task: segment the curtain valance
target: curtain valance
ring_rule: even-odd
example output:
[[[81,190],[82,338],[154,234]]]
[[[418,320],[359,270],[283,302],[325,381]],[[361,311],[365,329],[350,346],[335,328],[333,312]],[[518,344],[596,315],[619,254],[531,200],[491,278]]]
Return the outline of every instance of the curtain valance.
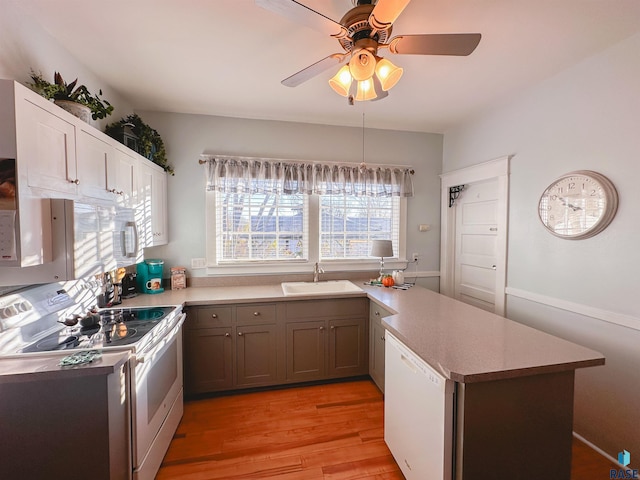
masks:
[[[199,162],[205,164],[206,172],[206,187],[208,191],[219,191],[225,193],[307,194],[343,194],[359,196],[386,197],[394,196],[413,197],[412,172],[409,168],[365,165],[308,163],[270,159],[208,155],[202,154]]]

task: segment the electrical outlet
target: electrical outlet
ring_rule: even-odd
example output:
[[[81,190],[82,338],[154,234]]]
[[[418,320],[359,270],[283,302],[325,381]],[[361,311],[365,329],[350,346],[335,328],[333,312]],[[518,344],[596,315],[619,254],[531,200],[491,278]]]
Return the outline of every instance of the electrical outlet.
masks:
[[[206,258],[195,258],[191,259],[191,268],[193,269],[206,268]]]
[[[412,260],[413,262],[417,262],[419,258],[419,253],[413,253],[412,256]]]

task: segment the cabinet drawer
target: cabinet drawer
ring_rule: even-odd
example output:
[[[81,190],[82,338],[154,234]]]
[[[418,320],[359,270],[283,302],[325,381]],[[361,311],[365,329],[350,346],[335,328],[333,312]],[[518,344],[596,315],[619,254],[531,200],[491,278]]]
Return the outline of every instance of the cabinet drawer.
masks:
[[[210,328],[226,326],[231,326],[232,322],[232,311],[231,307],[197,307],[189,310],[187,318],[188,318],[187,324],[189,328],[193,329],[206,328]]]
[[[371,300],[370,305],[369,316],[371,320],[375,320],[379,321],[383,318],[388,316],[393,315],[390,311],[382,307]]]
[[[365,298],[336,298],[324,300],[309,300],[288,302],[286,306],[287,316],[287,320],[299,320],[309,318],[357,317],[366,317],[367,313],[367,304],[368,300]]]
[[[237,325],[259,324],[276,323],[276,308],[275,304],[254,304],[252,305],[238,306],[236,311]]]

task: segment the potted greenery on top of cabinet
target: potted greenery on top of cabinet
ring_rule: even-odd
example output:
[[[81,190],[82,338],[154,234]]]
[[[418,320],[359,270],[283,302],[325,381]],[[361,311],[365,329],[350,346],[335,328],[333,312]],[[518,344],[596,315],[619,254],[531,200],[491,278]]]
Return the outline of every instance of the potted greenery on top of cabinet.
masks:
[[[101,99],[99,95],[102,95],[102,89],[97,96],[90,93],[85,85],[77,85],[78,78],[67,85],[59,72],[54,72],[54,83],[51,83],[43,78],[41,73],[37,73],[32,70],[30,76],[33,82],[27,84],[33,90],[48,100],[52,100],[59,106],[89,124],[90,116],[93,120],[105,118],[112,113],[114,108],[107,100]]]
[[[157,131],[148,125],[136,114],[132,114],[116,122],[109,124],[105,129],[105,133],[160,166],[170,175],[174,175],[173,167],[168,164],[166,157],[166,151],[161,137]]]

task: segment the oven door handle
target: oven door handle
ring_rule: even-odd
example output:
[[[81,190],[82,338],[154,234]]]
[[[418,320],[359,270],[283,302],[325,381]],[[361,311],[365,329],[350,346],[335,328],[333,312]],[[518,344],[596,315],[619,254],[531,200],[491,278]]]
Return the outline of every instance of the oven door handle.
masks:
[[[183,324],[186,318],[186,313],[182,312],[166,334],[162,336],[150,345],[149,347],[145,348],[145,352],[139,354],[135,354],[135,364],[141,364],[145,363],[146,359],[146,354],[150,354],[152,358],[158,350],[159,352],[158,345],[161,344],[166,345],[170,343],[177,334],[180,328]]]

